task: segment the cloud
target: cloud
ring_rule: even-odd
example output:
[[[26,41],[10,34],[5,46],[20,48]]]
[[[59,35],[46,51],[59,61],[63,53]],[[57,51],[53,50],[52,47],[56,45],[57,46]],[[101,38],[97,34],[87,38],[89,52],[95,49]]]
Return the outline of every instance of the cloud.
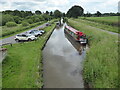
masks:
[[[38,4],[31,2],[13,2],[12,5],[15,6],[20,6],[18,5],[25,6],[34,6]]]
[[[6,2],[0,1],[1,6],[2,5],[7,3]]]
[[[0,11],[7,10],[16,10],[14,9],[22,10],[33,10],[31,11],[40,10],[43,12],[47,11],[46,10],[50,11],[54,11],[54,10],[58,9],[63,12],[67,12],[69,8],[70,9],[73,5],[79,5],[83,7],[85,12],[90,11],[88,12],[95,13],[96,11],[105,12],[117,12],[118,10],[118,0],[98,0],[100,1],[94,0],[4,0],[0,1]]]

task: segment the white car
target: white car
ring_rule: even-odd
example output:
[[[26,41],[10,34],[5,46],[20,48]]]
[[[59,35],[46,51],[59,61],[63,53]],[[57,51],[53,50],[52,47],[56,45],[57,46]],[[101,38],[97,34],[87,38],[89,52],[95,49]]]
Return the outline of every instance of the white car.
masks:
[[[29,34],[22,34],[20,35],[16,35],[15,40],[16,41],[29,41],[36,40],[38,38],[33,35]]]

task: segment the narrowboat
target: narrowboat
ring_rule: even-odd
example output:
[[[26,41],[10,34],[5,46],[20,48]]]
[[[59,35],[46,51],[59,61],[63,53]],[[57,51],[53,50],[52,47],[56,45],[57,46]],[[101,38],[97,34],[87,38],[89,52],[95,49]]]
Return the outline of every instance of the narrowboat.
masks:
[[[75,40],[76,41],[80,42],[80,44],[87,44],[88,43],[88,39],[87,39],[85,34],[84,33],[77,30],[71,27],[66,25],[64,31],[68,33],[68,35],[69,33],[71,37],[72,36]]]

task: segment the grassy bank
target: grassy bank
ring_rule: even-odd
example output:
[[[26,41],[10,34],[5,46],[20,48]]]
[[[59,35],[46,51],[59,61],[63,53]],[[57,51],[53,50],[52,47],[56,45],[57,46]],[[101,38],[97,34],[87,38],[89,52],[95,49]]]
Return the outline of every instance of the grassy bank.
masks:
[[[23,26],[20,24],[16,25],[18,26],[13,27],[1,26],[2,28],[2,33],[0,33],[0,38],[4,38],[9,36],[15,34],[22,32],[35,27],[43,24],[44,23],[46,22],[39,22],[37,23],[31,24],[28,26]]]
[[[82,17],[82,19],[83,19],[96,22],[100,23],[114,26],[118,26],[118,23],[120,23],[118,20],[118,19],[120,16],[108,16],[106,17]]]
[[[2,72],[3,76],[2,75],[3,83],[3,88],[41,88],[42,84],[43,86],[42,77],[42,71],[41,73],[42,67],[41,61],[42,59],[42,54],[41,50],[43,46],[53,29],[55,25],[53,23],[52,26],[46,27],[44,30],[47,32],[44,35],[39,38],[39,40],[35,41],[29,42],[18,44],[14,44],[13,47],[9,46],[5,46],[8,50],[8,54],[6,58],[3,62],[3,68]]]
[[[118,36],[116,35],[112,35],[106,32],[100,31],[97,30],[92,28],[88,27],[86,23],[82,22],[81,23],[78,19],[77,21],[73,19],[68,19],[69,25],[70,25],[78,30],[82,31],[83,32],[88,36],[92,36],[89,40],[90,44],[90,48],[87,52],[86,54],[86,58],[84,62],[83,74],[84,80],[85,82],[89,84],[90,87],[97,88],[114,88],[119,87],[120,83],[119,84],[120,80],[118,78],[118,41]]]
[[[83,19],[80,18],[75,20],[82,23],[86,23],[84,24],[88,25],[98,28],[109,31],[117,33],[120,33],[118,30],[118,27],[109,25],[103,23],[99,23],[90,21]]]

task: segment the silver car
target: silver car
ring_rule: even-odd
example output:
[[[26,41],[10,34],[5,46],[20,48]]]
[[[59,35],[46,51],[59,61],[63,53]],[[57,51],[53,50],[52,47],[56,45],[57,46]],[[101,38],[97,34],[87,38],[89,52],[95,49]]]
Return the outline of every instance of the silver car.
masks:
[[[43,30],[39,30],[40,33],[45,33],[45,31]]]
[[[38,33],[40,33],[41,35],[45,32],[42,30],[30,30]]]
[[[30,34],[35,36],[38,37],[36,36],[41,36],[43,34],[38,31],[30,30],[31,31],[27,31],[26,34]]]

